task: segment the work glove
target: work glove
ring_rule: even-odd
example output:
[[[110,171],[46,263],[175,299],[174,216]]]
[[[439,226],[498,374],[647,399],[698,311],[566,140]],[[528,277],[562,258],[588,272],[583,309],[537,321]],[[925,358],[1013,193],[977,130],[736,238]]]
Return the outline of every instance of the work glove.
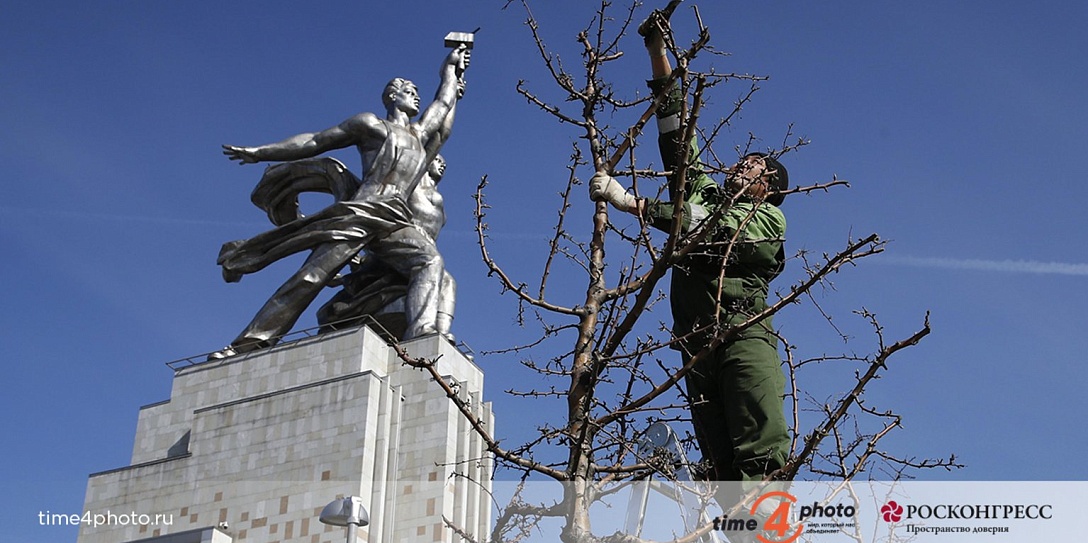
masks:
[[[637,208],[637,198],[629,193],[612,177],[606,173],[599,171],[594,174],[590,181],[590,197],[595,201],[606,201],[621,211],[630,212]]]
[[[666,56],[666,49],[664,40],[660,30],[659,21],[662,16],[660,12],[654,11],[647,19],[642,22],[638,28],[638,32],[644,39],[644,44],[650,56]]]

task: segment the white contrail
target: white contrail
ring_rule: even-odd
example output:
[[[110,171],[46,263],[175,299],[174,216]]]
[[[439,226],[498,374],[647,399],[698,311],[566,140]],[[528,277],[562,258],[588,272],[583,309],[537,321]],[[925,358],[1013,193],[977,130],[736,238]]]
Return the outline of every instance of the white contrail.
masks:
[[[1082,276],[1088,276],[1088,264],[1021,260],[995,260],[940,258],[932,257],[897,256],[888,255],[882,258],[874,259],[873,262],[882,262],[888,264],[895,264],[921,267],[1016,273],[1052,274]]]

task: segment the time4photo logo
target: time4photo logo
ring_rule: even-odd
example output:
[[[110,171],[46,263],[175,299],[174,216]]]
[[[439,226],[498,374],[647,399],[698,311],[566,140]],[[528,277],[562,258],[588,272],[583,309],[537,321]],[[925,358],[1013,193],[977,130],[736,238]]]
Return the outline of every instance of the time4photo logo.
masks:
[[[713,519],[714,529],[731,533],[744,532],[752,534],[755,541],[762,543],[792,543],[798,540],[802,534],[820,533],[825,531],[837,531],[843,527],[842,519],[853,519],[856,513],[855,506],[842,504],[834,505],[821,504],[814,501],[812,505],[797,506],[797,498],[791,494],[781,491],[763,493],[753,503],[746,518],[729,518],[724,516]],[[791,522],[794,507],[797,507],[796,522]]]

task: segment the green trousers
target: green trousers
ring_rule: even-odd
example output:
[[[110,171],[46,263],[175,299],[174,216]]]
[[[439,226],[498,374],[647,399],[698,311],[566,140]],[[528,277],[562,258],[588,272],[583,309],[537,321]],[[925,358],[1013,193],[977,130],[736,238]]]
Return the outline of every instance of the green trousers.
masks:
[[[706,478],[718,481],[760,481],[767,474],[783,466],[789,454],[790,440],[784,415],[783,394],[785,381],[776,345],[758,337],[741,339],[722,345],[696,365],[686,376],[686,385],[690,399],[693,424],[704,459],[709,460],[711,468]],[[737,501],[730,495],[720,495],[717,500],[724,509]],[[732,484],[724,487],[739,490],[740,485]],[[683,358],[686,363],[691,357],[685,352]]]

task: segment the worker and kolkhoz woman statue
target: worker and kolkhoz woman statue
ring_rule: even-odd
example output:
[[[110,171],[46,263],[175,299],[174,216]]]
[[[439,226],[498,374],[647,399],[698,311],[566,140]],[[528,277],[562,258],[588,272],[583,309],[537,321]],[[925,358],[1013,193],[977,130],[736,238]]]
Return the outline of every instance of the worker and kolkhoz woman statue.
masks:
[[[436,333],[451,339],[450,329],[455,301],[455,285],[434,242],[446,218],[436,186],[445,171],[445,162],[438,152],[450,135],[457,100],[464,94],[463,74],[469,63],[473,34],[451,33],[445,41],[452,48],[440,68],[440,83],[433,102],[420,115],[420,98],[416,86],[409,80],[397,78],[388,83],[382,94],[386,118],[363,112],[321,132],[299,134],[279,142],[255,147],[223,146],[225,155],[244,164],[272,161],[252,194],[252,202],[265,211],[276,228],[248,239],[229,242],[223,246],[218,259],[225,279],[232,283],[287,256],[304,251],[312,251],[299,270],[276,291],[229,346],[208,356],[214,360],[270,346],[290,330],[324,287],[341,285],[343,289],[318,311],[319,324],[327,330],[365,318],[385,315],[391,332],[403,340]],[[336,159],[316,156],[329,151],[354,146],[360,153],[364,170],[360,180]],[[304,192],[330,193],[337,202],[312,215],[301,215],[297,197]]]

